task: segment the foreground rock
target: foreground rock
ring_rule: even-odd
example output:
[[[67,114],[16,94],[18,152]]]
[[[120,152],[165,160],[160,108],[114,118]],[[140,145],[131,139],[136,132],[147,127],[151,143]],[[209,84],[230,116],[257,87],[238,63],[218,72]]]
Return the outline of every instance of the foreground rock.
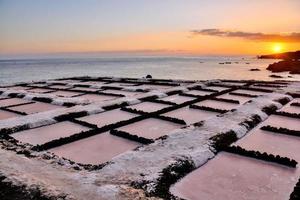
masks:
[[[274,72],[284,72],[289,71],[291,75],[292,74],[300,74],[300,61],[298,60],[284,60],[286,61],[281,61],[271,64],[267,67],[267,70]]]

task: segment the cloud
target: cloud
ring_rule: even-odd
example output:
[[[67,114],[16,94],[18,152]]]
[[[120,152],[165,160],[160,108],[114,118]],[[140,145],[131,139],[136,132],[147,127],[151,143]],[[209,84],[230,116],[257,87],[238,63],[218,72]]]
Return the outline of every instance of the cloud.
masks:
[[[300,42],[300,32],[296,32],[285,34],[271,34],[256,32],[257,33],[252,32],[234,31],[230,31],[218,29],[203,29],[201,30],[192,30],[191,32],[194,36],[197,35],[204,35],[222,37],[226,37],[241,38],[249,40],[253,40],[265,42]]]

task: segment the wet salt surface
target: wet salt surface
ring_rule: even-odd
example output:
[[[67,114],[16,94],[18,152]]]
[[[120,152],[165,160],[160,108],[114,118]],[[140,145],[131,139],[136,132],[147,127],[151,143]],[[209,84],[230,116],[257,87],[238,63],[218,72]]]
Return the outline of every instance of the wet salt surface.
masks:
[[[213,100],[205,100],[195,104],[196,105],[200,106],[204,106],[213,108],[229,110],[233,109],[239,106],[239,104],[237,104],[225,102]]]
[[[30,87],[18,86],[12,86],[14,87],[10,87],[7,89],[14,90],[25,90],[30,89]]]
[[[97,85],[99,85],[103,84],[103,85],[107,83],[108,82],[102,81],[87,81],[83,82],[78,82],[81,84]]]
[[[253,130],[248,134],[248,135],[236,142],[236,144],[244,148],[249,150],[253,150],[270,153],[274,155],[279,155],[284,157],[288,157],[296,160],[300,163],[300,139],[299,137],[280,134],[274,133],[267,131],[259,130],[261,129],[257,128]],[[299,171],[299,175],[300,173],[299,169],[297,169]]]
[[[76,90],[85,91],[89,91],[93,92],[101,90],[101,89],[92,88],[84,87],[75,87],[70,89],[71,90]]]
[[[29,84],[29,86],[36,87],[46,87],[49,85],[42,83],[32,83],[34,84]]]
[[[33,145],[42,144],[62,137],[66,137],[80,132],[89,130],[89,129],[80,125],[71,122],[65,121],[67,122],[62,122],[51,125],[41,127],[27,130],[18,132],[10,135],[16,139],[25,143],[29,143]]]
[[[175,86],[162,85],[148,84],[144,84],[142,85],[151,89],[155,89],[160,90],[168,89],[173,87]]]
[[[173,95],[162,98],[160,99],[163,100],[173,102],[179,104],[181,104],[188,101],[194,100],[196,98],[184,96],[181,96],[177,94],[178,95]]]
[[[263,123],[266,125],[270,125],[275,127],[280,128],[280,127],[289,129],[296,130],[300,131],[300,119],[293,118],[282,116],[276,115],[272,115]]]
[[[170,132],[181,127],[181,125],[166,121],[158,119],[152,118],[150,118],[137,122],[118,128],[118,130],[124,131],[134,135],[136,135],[150,139],[155,139],[168,134]]]
[[[51,152],[59,156],[67,158],[76,162],[87,164],[100,164],[109,161],[114,157],[129,150],[131,150],[139,146],[140,144],[135,142],[118,137],[112,135],[107,132],[101,133],[97,135],[90,137],[74,142],[55,148],[48,150]]]
[[[191,90],[187,92],[184,93],[189,94],[201,96],[204,96],[209,95],[215,93],[213,92],[206,91],[196,90]]]
[[[72,87],[68,85],[53,85],[48,87],[51,87],[49,88],[58,89],[68,89]]]
[[[82,94],[82,93],[67,91],[57,91],[50,93],[57,96],[66,97],[71,97],[76,96]]]
[[[170,188],[171,193],[182,198],[193,200],[198,200],[200,196],[201,199],[210,200],[226,199],[235,200],[264,200],[268,199],[277,200],[288,199],[290,194],[293,190],[294,186],[298,179],[298,174],[294,169],[254,159],[223,152],[221,152],[213,159],[209,161],[203,166],[190,173]]]
[[[81,98],[86,99],[92,102],[99,102],[109,100],[115,99],[120,97],[105,95],[100,94],[102,95],[98,94],[100,95],[96,94],[86,94],[84,95],[78,96],[78,98]]]
[[[140,94],[142,93],[140,92],[132,92],[120,90],[116,90],[109,89],[105,90],[102,92],[116,94],[120,94],[124,95],[128,97],[133,96]]]
[[[297,102],[299,103],[300,102],[300,98],[296,98],[294,99],[281,109],[279,110],[282,111],[283,111],[291,113],[296,113],[300,114],[300,106],[291,106],[290,104]]]
[[[21,116],[15,113],[2,110],[0,110],[0,120],[8,119],[11,118]]]
[[[23,105],[11,107],[8,109],[21,112],[25,112],[27,114],[31,114],[41,112],[57,109],[62,108],[64,107],[60,106],[59,106],[51,104],[39,102],[35,102],[35,103]]]
[[[170,107],[170,105],[163,104],[150,102],[143,102],[141,103],[129,106],[127,107],[130,108],[140,110],[146,112],[154,112],[162,109],[168,107]]]
[[[254,95],[264,95],[269,93],[257,91],[251,90],[247,90],[239,89],[232,92],[239,93],[247,94]]]
[[[8,98],[10,99],[6,99],[0,100],[0,107],[12,106],[13,105],[21,104],[25,103],[29,103],[30,101],[24,99],[18,98]]]
[[[219,92],[230,89],[230,88],[218,86],[209,86],[204,89],[208,89],[217,90]]]
[[[187,124],[187,125],[201,121],[217,115],[219,113],[207,111],[195,109],[189,108],[188,106],[186,107],[185,107],[163,114],[163,116],[167,116],[184,120]]]
[[[28,92],[39,93],[53,92],[56,90],[49,89],[39,88],[35,88],[33,89],[27,90]]]
[[[114,110],[103,112],[98,114],[90,115],[85,117],[79,118],[78,119],[89,123],[97,125],[99,127],[105,126],[106,125],[115,123],[121,121],[127,120],[135,117],[138,116],[138,115],[120,110],[121,109],[114,109]]]
[[[227,81],[222,82],[225,84],[229,84],[235,86],[242,86],[246,84],[246,82],[235,82]]]
[[[224,94],[216,97],[221,98],[235,100],[239,101],[241,105],[242,104],[243,104],[248,101],[252,99],[252,97],[247,97],[235,95],[232,95],[228,93]]]
[[[117,82],[113,83],[109,83],[102,86],[110,86],[119,87],[130,86],[134,86],[138,84],[132,83],[120,83]]]

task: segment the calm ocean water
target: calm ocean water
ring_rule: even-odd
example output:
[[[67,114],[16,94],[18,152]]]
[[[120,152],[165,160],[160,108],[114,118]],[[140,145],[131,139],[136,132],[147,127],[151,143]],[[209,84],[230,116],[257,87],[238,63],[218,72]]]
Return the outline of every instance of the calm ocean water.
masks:
[[[270,64],[277,60],[259,60],[254,58],[230,57],[181,57],[146,56],[109,57],[101,57],[85,58],[58,58],[36,59],[20,59],[0,60],[0,84],[14,83],[16,82],[38,80],[76,76],[90,75],[91,76],[106,76],[129,77],[139,78],[151,74],[154,78],[203,80],[212,79],[238,79],[275,80],[268,76],[272,73],[264,69]],[[300,75],[292,75],[292,78],[288,77],[289,73],[278,73],[289,80],[300,80]],[[256,71],[254,72],[248,71],[252,68],[258,68],[262,71]],[[230,64],[218,64],[221,62],[233,62]]]

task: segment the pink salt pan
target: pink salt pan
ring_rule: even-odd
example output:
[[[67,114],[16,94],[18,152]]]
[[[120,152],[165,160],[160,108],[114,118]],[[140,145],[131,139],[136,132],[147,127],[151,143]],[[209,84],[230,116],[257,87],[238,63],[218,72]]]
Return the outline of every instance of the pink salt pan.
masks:
[[[71,86],[65,85],[54,85],[50,86],[50,88],[57,89],[67,89],[71,88]]]
[[[153,118],[149,118],[141,121],[118,128],[118,130],[124,131],[134,135],[136,135],[147,138],[151,139],[155,139],[168,134],[170,132],[181,127],[181,125],[166,121],[158,119]]]
[[[241,139],[236,142],[236,144],[246,149],[251,150],[258,150],[258,151],[270,153],[274,155],[279,155],[284,157],[288,157],[297,160],[300,164],[300,139],[299,137],[280,134],[274,133],[267,131],[259,130],[261,129],[257,128],[248,133],[248,135]]]
[[[289,129],[296,130],[300,131],[300,119],[293,118],[282,116],[276,115],[272,115],[263,123],[266,125],[270,125],[275,127],[280,128],[280,127]]]
[[[162,85],[158,85],[148,84],[144,84],[142,85],[153,90],[162,90],[174,87],[175,86]]]
[[[82,93],[67,91],[54,91],[56,92],[52,92],[51,94],[62,97],[71,97],[76,96],[82,94]]]
[[[100,95],[96,94],[84,94],[86,95],[78,96],[78,98],[81,98],[86,99],[92,102],[98,102],[110,100],[114,99],[119,98],[119,97],[107,95],[104,95],[100,94],[102,95],[98,94]]]
[[[4,99],[0,100],[0,107],[4,107],[9,106],[20,104],[27,103],[31,102],[30,101],[19,98],[10,98],[8,99]]]
[[[40,88],[36,88],[28,90],[28,92],[38,93],[42,93],[51,92],[55,91],[55,90]]]
[[[219,91],[219,92],[230,89],[231,88],[216,86],[209,86],[204,89],[209,89]]]
[[[30,88],[31,87],[17,86],[13,86],[15,87],[10,87],[7,89],[14,90],[26,90]]]
[[[239,89],[232,92],[239,93],[247,94],[256,95],[265,95],[269,93],[259,91],[249,90],[248,90]]]
[[[201,96],[205,96],[215,93],[213,92],[206,91],[196,90],[191,90],[189,91],[184,93],[189,94]]]
[[[184,120],[188,125],[197,122],[208,119],[209,118],[215,116],[220,113],[206,111],[202,110],[194,109],[187,107],[182,107],[184,108],[177,109],[173,111],[163,114],[163,116],[167,116]]]
[[[206,100],[202,101],[198,103],[195,104],[199,106],[204,106],[213,108],[229,110],[233,109],[239,106],[239,104],[237,104],[225,102],[213,100]]]
[[[203,166],[190,173],[170,188],[171,193],[177,196],[185,199],[194,200],[202,199],[209,200],[229,199],[232,200],[268,200],[266,199],[278,200],[289,199],[289,195],[293,190],[294,186],[298,179],[299,174],[294,169],[254,159],[223,152],[221,152],[213,159],[209,161]]]
[[[128,97],[138,95],[136,94],[141,94],[141,92],[131,92],[129,91],[117,90],[108,89],[106,90],[101,91],[105,93],[120,94]]]
[[[100,127],[104,126],[106,125],[115,123],[121,121],[127,120],[135,117],[138,116],[138,115],[120,110],[121,109],[115,109],[113,110],[104,112],[97,114],[91,115],[84,117],[78,119],[92,124],[98,125],[96,126]]]
[[[298,98],[296,98],[294,99],[286,105],[281,109],[279,110],[282,111],[291,113],[295,113],[300,114],[300,106],[291,106],[292,103],[296,103],[296,102],[300,103],[300,99]]]
[[[129,106],[127,107],[134,109],[140,110],[146,112],[154,112],[162,109],[168,107],[170,107],[170,105],[163,104],[159,103],[147,102],[143,102],[141,103]]]
[[[234,82],[228,81],[224,81],[223,83],[232,85],[237,86],[242,86],[246,84],[246,82]]]
[[[120,83],[117,82],[113,83],[109,83],[102,86],[110,86],[119,87],[130,86],[134,86],[137,84],[133,83]]]
[[[93,92],[101,90],[101,89],[92,88],[86,87],[75,87],[70,89],[71,90],[76,90],[85,91],[89,91]]]
[[[100,164],[109,161],[114,157],[127,151],[134,149],[141,144],[135,142],[118,137],[112,135],[107,132],[104,133],[101,133],[97,135],[90,137],[77,141],[58,147],[49,150],[51,152],[57,155],[74,161],[79,163],[88,164]]]
[[[27,114],[31,114],[41,112],[52,110],[60,108],[64,108],[61,106],[59,106],[51,104],[39,102],[35,102],[35,103],[23,105],[11,107],[9,109],[16,111],[23,112],[25,112]]]
[[[179,104],[181,104],[188,101],[194,100],[196,98],[185,96],[181,96],[177,94],[178,95],[173,95],[166,97],[165,97],[160,100],[163,100],[173,102]]]
[[[87,128],[82,126],[71,122],[65,121],[67,122],[62,122],[51,125],[41,127],[27,130],[18,132],[10,135],[16,139],[25,143],[29,143],[33,145],[42,144],[43,144],[50,141],[64,137],[67,137],[74,134],[78,133],[82,131],[86,131],[89,129]]]
[[[248,101],[254,98],[250,97],[249,97],[234,95],[232,95],[228,93],[227,93],[219,96],[217,96],[217,98],[221,98],[233,100],[236,100],[240,102],[240,104],[243,104]]]
[[[0,120],[1,120],[17,117],[21,115],[15,114],[15,113],[2,110],[0,110]]]

